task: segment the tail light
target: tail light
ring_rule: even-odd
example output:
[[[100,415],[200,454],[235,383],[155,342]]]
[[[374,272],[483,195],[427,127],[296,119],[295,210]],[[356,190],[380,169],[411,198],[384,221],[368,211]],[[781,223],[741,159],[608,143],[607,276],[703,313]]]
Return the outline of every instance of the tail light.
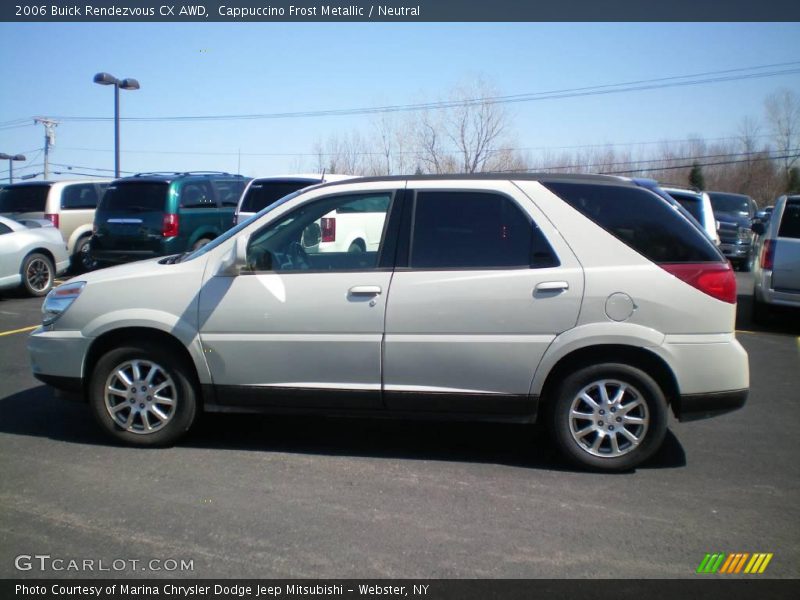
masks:
[[[732,304],[736,304],[736,279],[731,264],[727,263],[695,263],[661,264],[660,267],[679,279],[714,298]]]
[[[336,219],[323,217],[321,220],[321,242],[334,242],[336,238]]]
[[[773,270],[776,244],[776,240],[768,239],[764,241],[760,260],[761,268],[765,270]]]
[[[55,213],[47,213],[43,216],[47,219],[52,223],[54,227],[58,228],[59,226],[59,214]]]
[[[168,213],[164,215],[163,219],[162,234],[163,237],[174,237],[178,235],[179,231],[179,219],[177,214]]]

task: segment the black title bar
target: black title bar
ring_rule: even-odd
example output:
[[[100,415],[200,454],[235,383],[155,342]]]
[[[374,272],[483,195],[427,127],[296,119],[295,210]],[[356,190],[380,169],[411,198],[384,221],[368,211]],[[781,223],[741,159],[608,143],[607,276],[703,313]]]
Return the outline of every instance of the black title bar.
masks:
[[[629,22],[662,21],[707,22],[800,21],[800,3],[796,0],[432,0],[385,1],[373,3],[360,0],[338,3],[274,0],[201,0],[197,2],[174,3],[164,0],[52,0],[46,1],[12,0],[0,4],[0,21],[15,22],[279,22],[351,22],[368,21],[391,22],[516,22],[557,21]]]

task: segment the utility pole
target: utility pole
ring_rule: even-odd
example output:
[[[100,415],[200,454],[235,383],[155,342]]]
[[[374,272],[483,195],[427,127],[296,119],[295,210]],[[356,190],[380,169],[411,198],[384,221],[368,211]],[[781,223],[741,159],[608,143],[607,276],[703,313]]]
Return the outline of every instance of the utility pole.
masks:
[[[45,129],[44,163],[44,172],[43,176],[45,180],[49,179],[49,148],[55,144],[55,128],[60,122],[43,117],[38,117],[34,119],[34,123],[43,125]]]

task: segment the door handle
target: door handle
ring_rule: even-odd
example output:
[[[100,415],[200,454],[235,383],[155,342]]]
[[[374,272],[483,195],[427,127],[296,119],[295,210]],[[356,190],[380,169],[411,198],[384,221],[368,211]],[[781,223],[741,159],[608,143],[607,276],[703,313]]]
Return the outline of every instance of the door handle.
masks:
[[[382,292],[381,286],[363,285],[361,286],[355,286],[351,287],[348,291],[349,295],[380,295]]]
[[[561,291],[569,289],[569,283],[566,281],[549,281],[538,283],[535,287],[535,291]]]

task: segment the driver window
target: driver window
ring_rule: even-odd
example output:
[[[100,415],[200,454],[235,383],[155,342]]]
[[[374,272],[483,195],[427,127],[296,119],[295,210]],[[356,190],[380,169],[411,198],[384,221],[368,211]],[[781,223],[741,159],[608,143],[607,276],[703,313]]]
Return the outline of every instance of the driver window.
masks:
[[[264,227],[251,236],[248,246],[247,263],[250,271],[309,271],[364,270],[376,267],[392,196],[391,192],[339,195],[322,199],[303,205]]]

